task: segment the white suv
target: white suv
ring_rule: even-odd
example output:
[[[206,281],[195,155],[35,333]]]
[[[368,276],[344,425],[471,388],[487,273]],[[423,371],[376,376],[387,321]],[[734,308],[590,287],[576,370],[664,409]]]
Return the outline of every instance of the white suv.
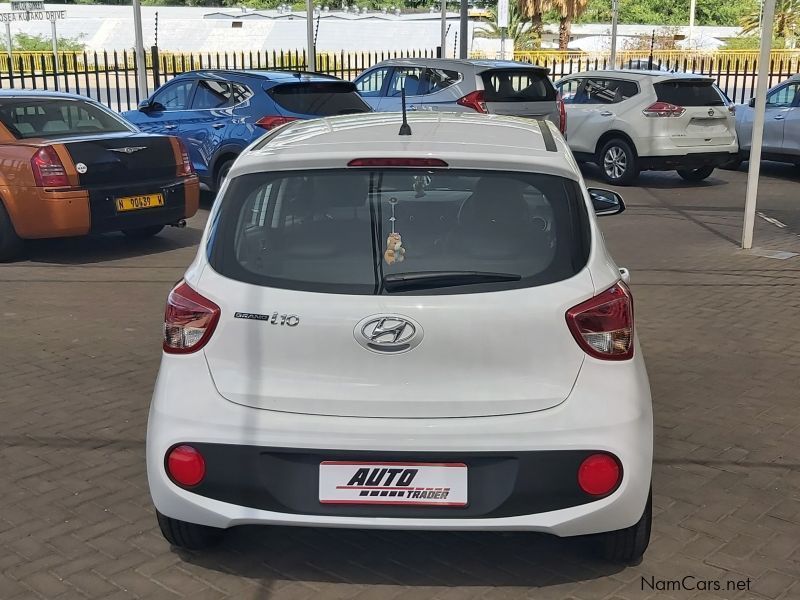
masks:
[[[409,119],[410,135],[399,135],[400,115],[386,113],[330,118],[287,125],[264,137],[237,159],[213,208],[196,258],[168,298],[164,327],[164,352],[148,420],[147,453],[149,484],[163,534],[172,544],[196,549],[218,539],[224,529],[243,524],[442,530],[530,530],[564,536],[591,535],[609,559],[636,562],[648,546],[651,518],[652,408],[644,361],[635,336],[632,297],[623,275],[608,255],[593,213],[616,214],[625,207],[615,192],[587,190],[572,155],[554,125],[544,121],[466,114],[416,114]]]
[[[612,184],[625,185],[631,183],[642,170],[676,170],[680,176],[689,181],[699,181],[708,177],[714,170],[736,158],[738,150],[733,106],[710,78],[692,74],[628,70],[585,71],[564,78],[555,83],[565,104],[567,115],[567,137],[570,147],[578,160],[597,163],[605,180]]]

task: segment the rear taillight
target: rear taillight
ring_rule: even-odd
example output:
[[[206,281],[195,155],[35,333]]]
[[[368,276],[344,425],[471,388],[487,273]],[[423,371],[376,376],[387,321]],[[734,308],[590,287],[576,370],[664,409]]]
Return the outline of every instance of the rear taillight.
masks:
[[[565,108],[565,104],[562,97],[559,92],[556,99],[559,112],[559,129],[562,134],[566,135],[567,123],[567,116]]]
[[[584,351],[595,358],[607,360],[625,360],[633,357],[633,300],[629,289],[622,281],[598,295],[568,310],[566,314],[567,324],[575,339]]]
[[[265,116],[254,123],[258,126],[268,130],[294,121],[299,120],[299,119],[295,117],[277,116]]]
[[[202,348],[208,341],[213,333],[220,316],[220,308],[213,302],[205,298],[188,286],[185,282],[182,282],[170,292],[165,311],[163,348],[165,352],[175,354],[182,354],[194,352]]]
[[[479,113],[489,113],[485,102],[485,94],[483,90],[476,90],[458,99],[457,104],[474,110]]]
[[[180,159],[177,164],[176,173],[177,177],[185,177],[194,174],[194,169],[187,149],[185,145],[181,140],[176,138],[179,149],[179,153]]]
[[[685,112],[685,108],[667,102],[657,101],[646,108],[642,111],[645,117],[681,117]]]
[[[69,179],[66,173],[64,166],[55,150],[52,146],[44,146],[37,151],[30,161],[33,174],[36,185],[40,187],[64,187],[70,185]]]

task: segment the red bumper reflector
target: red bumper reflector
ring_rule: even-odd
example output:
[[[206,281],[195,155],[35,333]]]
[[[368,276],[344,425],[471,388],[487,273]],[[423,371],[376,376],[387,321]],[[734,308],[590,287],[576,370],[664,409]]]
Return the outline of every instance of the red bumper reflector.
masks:
[[[199,451],[192,447],[187,445],[182,445],[174,448],[168,453],[167,460],[167,467],[168,473],[173,480],[180,485],[188,487],[195,486],[203,480],[205,473],[205,462]]]
[[[578,483],[581,489],[588,494],[596,496],[607,495],[617,487],[621,479],[621,470],[618,461],[609,454],[598,453],[588,456],[580,465],[578,471]]]

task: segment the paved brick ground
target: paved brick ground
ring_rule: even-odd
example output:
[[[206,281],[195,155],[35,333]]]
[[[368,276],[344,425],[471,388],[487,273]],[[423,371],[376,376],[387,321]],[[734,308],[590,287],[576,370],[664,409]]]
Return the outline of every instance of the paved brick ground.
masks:
[[[656,419],[655,524],[651,549],[640,567],[621,569],[587,557],[581,542],[520,534],[443,534],[247,528],[236,531],[221,548],[205,555],[172,551],[157,532],[146,486],[143,443],[149,396],[159,360],[160,321],[165,295],[191,258],[205,213],[195,218],[186,230],[170,230],[157,240],[133,244],[115,235],[96,239],[31,243],[29,259],[0,269],[0,600],[98,598],[370,599],[571,598],[575,599],[800,598],[800,382],[799,257],[782,262],[737,251],[744,172],[725,173],[701,185],[685,185],[673,175],[645,175],[642,188],[626,190],[629,212],[603,222],[607,240],[620,264],[632,270],[639,328],[653,386]],[[757,243],[766,248],[800,251],[797,235],[758,220]],[[769,194],[797,196],[797,179],[783,177],[770,181]],[[663,589],[666,581],[685,578],[696,590]],[[727,582],[749,581],[750,591],[727,591]]]

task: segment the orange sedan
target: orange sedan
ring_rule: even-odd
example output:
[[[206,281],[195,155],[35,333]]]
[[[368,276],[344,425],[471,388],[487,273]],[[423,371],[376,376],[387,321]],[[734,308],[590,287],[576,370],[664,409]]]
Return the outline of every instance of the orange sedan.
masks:
[[[62,93],[0,90],[0,260],[7,260],[19,253],[24,239],[76,236],[120,230],[130,237],[141,238],[155,235],[166,225],[177,225],[198,211],[199,184],[186,150],[176,137],[143,133],[100,104],[81,96]]]

